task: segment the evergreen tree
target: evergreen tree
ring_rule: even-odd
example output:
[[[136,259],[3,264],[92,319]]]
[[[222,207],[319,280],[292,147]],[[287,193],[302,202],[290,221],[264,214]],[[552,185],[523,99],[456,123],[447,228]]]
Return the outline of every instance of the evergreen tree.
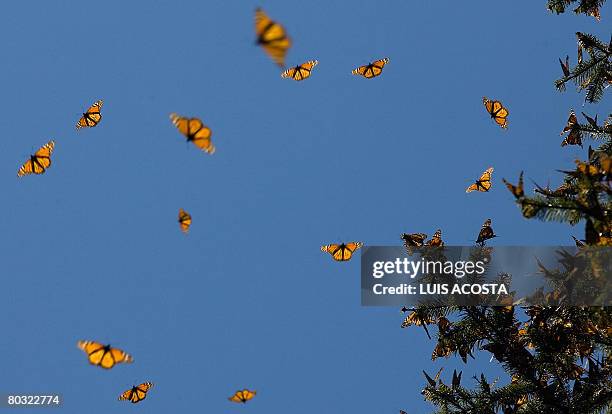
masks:
[[[548,0],[548,4],[547,6],[549,10],[558,14],[564,13],[567,7],[571,5],[577,5],[573,11],[577,14],[584,14],[589,15],[595,17],[599,22],[600,18],[600,14],[599,10],[601,6],[605,3],[605,0]]]
[[[402,311],[409,312],[401,327],[422,326],[429,336],[432,328],[437,327],[437,337],[431,360],[458,355],[466,365],[475,352],[487,352],[509,373],[506,381],[489,380],[483,374],[472,379],[470,384],[462,384],[462,372],[445,375],[439,371],[433,378],[424,371],[426,383],[422,393],[426,399],[435,405],[439,414],[558,414],[579,414],[612,413],[612,308],[589,306],[567,306],[579,291],[594,301],[608,288],[602,270],[610,267],[610,255],[590,256],[596,264],[585,270],[583,254],[594,246],[612,246],[612,113],[602,122],[583,113],[586,123],[580,123],[572,110],[564,132],[568,134],[562,145],[582,145],[582,137],[592,139],[595,150],[589,146],[587,160],[576,160],[574,167],[559,171],[564,174],[563,184],[554,190],[536,185],[535,195],[525,195],[522,171],[516,185],[504,180],[525,218],[564,222],[573,226],[581,224],[585,229],[581,240],[574,238],[579,250],[576,254],[561,252],[561,269],[548,269],[541,265],[540,270],[554,289],[546,295],[539,291],[539,305],[518,306],[509,301],[508,306],[422,306]],[[588,54],[588,59],[579,58],[578,64],[572,69],[561,61],[564,76],[555,83],[562,91],[570,81],[586,92],[586,101],[597,103],[612,80],[612,41],[606,45],[592,35],[577,33],[580,57],[584,49]],[[561,14],[571,3],[580,3],[574,11],[598,16],[598,8],[605,2],[600,0],[549,0],[548,9]],[[474,249],[474,255],[486,254],[486,248]],[[586,286],[596,286],[589,292]]]

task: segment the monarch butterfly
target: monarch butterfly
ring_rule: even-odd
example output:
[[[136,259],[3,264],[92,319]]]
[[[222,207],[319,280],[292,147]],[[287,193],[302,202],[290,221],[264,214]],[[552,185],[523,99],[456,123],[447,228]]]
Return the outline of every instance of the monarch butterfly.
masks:
[[[435,321],[428,317],[424,317],[420,315],[415,311],[413,311],[404,319],[402,323],[401,328],[406,328],[413,325],[420,326],[434,323]]]
[[[582,134],[579,127],[575,113],[573,109],[571,109],[566,126],[563,129],[560,135],[564,135],[565,133],[569,131],[568,136],[562,141],[561,146],[572,145],[578,145],[582,148]]]
[[[487,111],[493,120],[502,128],[506,129],[508,123],[507,118],[510,112],[504,107],[500,101],[494,100],[490,100],[486,97],[483,97],[483,103]]]
[[[186,234],[188,232],[192,222],[192,218],[190,214],[182,209],[182,208],[179,209],[178,220],[181,231]]]
[[[586,15],[593,17],[599,22],[601,18],[600,13],[599,7],[596,4],[593,8],[585,12]]]
[[[459,387],[460,385],[462,375],[462,371],[461,370],[457,376],[456,370],[453,371],[452,384],[452,389],[455,389]]]
[[[446,318],[442,316],[443,317],[440,317],[437,323],[439,328],[440,332],[446,332],[449,327],[451,324],[451,322]]]
[[[599,161],[600,166],[600,170],[606,177],[610,177],[611,174],[612,176],[612,156],[610,156],[606,154],[601,154],[598,159]]]
[[[559,57],[559,62],[560,62],[563,73],[565,77],[571,76],[570,75],[569,61],[569,57],[570,56],[566,55],[565,64]]]
[[[122,363],[129,363],[133,362],[133,358],[130,355],[119,349],[113,348],[109,345],[105,345],[97,342],[89,341],[78,341],[77,346],[87,354],[90,364],[99,366],[105,369],[111,369],[115,364]]]
[[[483,172],[478,180],[472,184],[466,189],[466,193],[469,193],[473,191],[488,192],[492,186],[491,179],[492,174],[494,170],[494,167],[490,167],[485,171]]]
[[[592,127],[597,129],[599,128],[597,124],[597,117],[598,119],[597,113],[594,119],[589,116],[583,112],[582,113],[582,114]]]
[[[132,386],[132,388],[124,392],[119,396],[118,400],[122,401],[124,400],[128,400],[134,404],[139,402],[145,399],[149,390],[154,384],[151,382],[145,382],[137,386]]]
[[[297,81],[300,81],[310,77],[312,69],[318,64],[318,60],[313,60],[301,64],[286,70],[281,75],[282,78],[291,78]]]
[[[433,236],[432,237],[426,244],[427,246],[432,247],[440,247],[444,246],[444,243],[442,239],[442,234],[441,229],[437,229]]]
[[[256,395],[256,391],[254,389],[253,391],[246,389],[242,390],[239,390],[235,392],[235,394],[228,398],[230,401],[238,403],[245,403],[250,400]]]
[[[523,179],[523,171],[521,171],[518,182],[517,186],[515,186],[504,179],[502,179],[502,180],[508,189],[515,197],[516,198],[520,198],[524,196]]]
[[[440,377],[440,375],[443,369],[443,366],[437,373],[434,378],[433,380],[424,370],[422,371],[431,387],[435,387]]]
[[[477,238],[476,243],[478,243],[482,245],[480,246],[484,246],[486,240],[488,240],[492,238],[497,237],[494,233],[494,232],[491,226],[492,222],[492,221],[489,217],[483,224]]]
[[[17,175],[19,177],[31,174],[37,174],[37,175],[45,173],[47,169],[51,166],[51,155],[53,152],[55,144],[53,140],[51,140],[32,155],[30,157],[19,169]]]
[[[356,75],[360,75],[368,79],[376,77],[380,75],[385,65],[389,63],[389,58],[383,58],[357,68],[352,71],[352,74]]]
[[[292,43],[283,26],[276,22],[270,19],[262,9],[257,8],[255,12],[255,29],[257,38],[256,43],[261,46],[274,62],[281,67],[285,67],[285,56]]]
[[[79,120],[76,125],[76,129],[87,127],[94,127],[98,125],[101,120],[102,116],[100,111],[103,104],[103,100],[98,100],[89,107],[86,112],[82,114],[82,116]]]
[[[170,116],[171,121],[179,131],[186,137],[188,142],[192,142],[197,147],[203,151],[212,154],[215,152],[215,147],[213,144],[211,139],[212,133],[211,129],[204,125],[200,119],[196,118],[189,118],[180,116],[173,112]]]
[[[403,242],[408,254],[412,255],[413,251],[413,247],[422,247],[426,238],[428,237],[427,234],[421,233],[415,233],[411,234],[403,233],[400,237]]]
[[[325,245],[321,247],[321,251],[327,252],[332,256],[334,260],[339,261],[346,261],[350,260],[354,252],[363,246],[363,242],[348,242],[350,243],[333,244]]]
[[[596,165],[592,164],[589,162],[585,163],[578,160],[574,160],[577,166],[576,172],[577,170],[578,174],[574,173],[573,175],[575,176],[584,175],[592,177],[596,177],[600,174],[600,170]]]
[[[444,345],[439,342],[438,343],[432,353],[432,355],[431,359],[434,360],[440,357],[446,357],[450,356],[453,351],[453,349],[448,345]]]

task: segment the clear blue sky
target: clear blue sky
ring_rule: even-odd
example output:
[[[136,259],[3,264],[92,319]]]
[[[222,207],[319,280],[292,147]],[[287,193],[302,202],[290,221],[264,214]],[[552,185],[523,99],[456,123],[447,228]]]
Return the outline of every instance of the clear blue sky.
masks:
[[[444,364],[447,381],[456,361],[429,361],[434,344],[419,329],[401,330],[399,309],[360,307],[359,260],[338,264],[319,250],[320,244],[358,239],[369,245],[399,244],[399,233],[443,229],[446,244],[463,245],[474,239],[484,219],[490,217],[499,236],[492,244],[569,244],[583,229],[524,220],[501,181],[502,176],[514,182],[523,168],[528,189],[533,189],[530,179],[558,186],[562,170],[587,152],[577,147],[561,148],[559,135],[571,106],[594,116],[597,111],[571,89],[560,95],[552,84],[561,71],[557,59],[569,52],[575,65],[575,32],[579,30],[609,38],[610,8],[602,9],[602,24],[583,16],[549,14],[543,0],[493,4],[469,1],[332,2],[317,0],[305,2],[158,2],[11,2],[3,8],[0,140],[0,182],[3,198],[0,226],[3,330],[0,392],[60,392],[65,398],[64,412],[248,412],[252,414],[286,411],[296,414],[319,412],[393,413],[402,408],[411,414],[429,412],[420,394],[424,381],[421,368],[433,373]],[[256,5],[284,24],[294,41],[287,64],[319,59],[311,79],[299,83],[279,78],[280,71],[254,42],[253,16]],[[167,118],[170,112],[201,117],[212,129],[217,152],[211,157],[186,144]],[[133,354],[135,362],[106,371],[89,365],[75,342],[81,338],[109,342]],[[52,168],[43,176],[16,178],[17,169],[28,155],[51,138],[57,140]],[[502,100],[510,111],[508,132],[496,127],[482,108],[482,95]],[[103,120],[95,129],[74,131],[79,114],[96,99],[104,99]],[[156,383],[147,400],[137,405],[115,401],[122,390],[145,380]],[[385,55],[391,59],[382,76],[369,81],[349,74],[354,67]],[[493,190],[487,194],[465,194],[465,188],[488,166],[495,166]],[[258,396],[246,406],[232,405],[226,398],[242,386],[258,390]],[[497,372],[484,356],[464,369],[464,384],[482,370],[493,377]],[[190,235],[182,235],[175,220],[180,207],[194,215]],[[610,105],[610,98],[599,104],[599,119]]]

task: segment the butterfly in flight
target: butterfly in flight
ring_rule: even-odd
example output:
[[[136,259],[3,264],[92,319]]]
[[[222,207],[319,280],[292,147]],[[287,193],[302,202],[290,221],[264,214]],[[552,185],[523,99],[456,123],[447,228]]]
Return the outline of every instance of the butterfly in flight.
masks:
[[[490,100],[486,97],[483,97],[483,103],[487,111],[493,120],[502,128],[507,128],[508,122],[507,118],[510,112],[504,107],[500,101],[494,100]]]
[[[127,400],[134,404],[139,402],[145,399],[147,395],[147,393],[154,384],[151,382],[145,382],[137,386],[132,386],[132,388],[124,392],[119,396],[118,400],[122,401]]]
[[[491,179],[494,168],[490,166],[487,170],[482,173],[479,179],[472,184],[466,189],[466,193],[469,193],[473,191],[488,192],[492,186]]]
[[[333,244],[325,245],[321,247],[321,251],[326,252],[332,255],[333,259],[337,261],[346,261],[350,260],[354,252],[363,246],[363,242],[348,242],[350,243]]]
[[[422,247],[426,238],[428,237],[427,234],[421,233],[414,233],[412,234],[402,233],[400,237],[403,242],[408,254],[412,255],[414,247]]]
[[[582,136],[575,112],[571,109],[566,126],[563,129],[560,135],[563,135],[569,131],[568,136],[562,141],[561,146],[572,145],[578,145],[582,148]]]
[[[491,226],[492,222],[492,221],[489,217],[483,224],[477,238],[476,243],[481,244],[479,245],[484,246],[486,240],[493,239],[491,238],[497,237],[494,233],[494,232]]]
[[[519,176],[518,184],[515,186],[504,179],[502,177],[502,180],[508,189],[517,199],[523,197],[524,195],[524,189],[523,184],[524,186],[523,177],[523,172],[522,170]]]
[[[182,209],[181,207],[179,210],[178,218],[178,222],[180,226],[181,231],[186,234],[188,232],[192,222],[192,218],[190,214]]]
[[[385,65],[389,63],[389,58],[383,58],[357,68],[352,71],[352,74],[356,75],[360,75],[368,79],[380,76]]]
[[[103,100],[98,100],[89,107],[86,112],[82,114],[82,116],[79,120],[76,125],[77,130],[81,128],[88,127],[94,127],[98,125],[102,118],[101,112],[101,108],[103,104]]]
[[[173,112],[170,116],[171,121],[179,131],[182,134],[187,138],[187,142],[191,142],[203,151],[212,154],[216,151],[211,139],[212,132],[199,118],[189,118],[180,116]]]
[[[288,69],[281,74],[281,78],[288,78],[293,79],[299,81],[303,80],[311,76],[311,72],[314,67],[318,64],[318,60],[312,60]]]
[[[440,247],[444,246],[444,243],[442,239],[442,234],[441,229],[437,229],[436,231],[430,240],[426,242],[426,246],[433,247]]]
[[[51,154],[53,153],[55,144],[53,140],[51,140],[32,155],[30,157],[19,169],[17,175],[19,177],[32,174],[36,174],[37,175],[45,173],[47,169],[51,166]]]
[[[245,403],[250,400],[256,395],[256,391],[254,389],[253,391],[246,389],[242,390],[240,390],[235,392],[235,394],[228,398],[230,401],[238,403]]]
[[[256,43],[261,46],[274,62],[281,67],[285,67],[285,56],[292,43],[283,26],[276,22],[270,19],[262,9],[257,8],[255,12],[255,29],[257,38]]]
[[[119,363],[129,363],[133,362],[133,358],[128,354],[121,350],[113,347],[96,342],[90,341],[78,341],[77,346],[87,354],[90,364],[99,366],[105,369],[110,369]]]

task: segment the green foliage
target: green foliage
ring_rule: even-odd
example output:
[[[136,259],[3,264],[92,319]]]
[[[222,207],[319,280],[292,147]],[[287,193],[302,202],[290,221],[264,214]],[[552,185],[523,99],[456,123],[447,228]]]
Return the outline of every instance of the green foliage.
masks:
[[[423,396],[437,407],[435,414],[612,414],[612,307],[563,306],[566,301],[575,299],[578,293],[594,300],[608,294],[606,271],[610,266],[609,252],[586,247],[575,254],[560,251],[560,269],[549,269],[541,265],[540,270],[553,289],[550,293],[537,292],[539,302],[547,306],[528,305],[518,308],[511,298],[507,306],[423,306],[403,310],[412,312],[405,319],[403,327],[414,325],[423,327],[430,337],[429,327],[437,327],[432,360],[457,356],[466,364],[477,353],[487,353],[504,368],[508,376],[505,380],[489,380],[483,375],[473,377],[468,384],[461,384],[461,373],[454,372],[449,384],[440,371],[433,379],[425,372],[426,385],[422,392]],[[612,246],[612,114],[601,124],[596,118],[583,114],[587,123],[569,122],[566,131],[593,139],[600,146],[594,149],[589,147],[587,161],[576,160],[574,168],[560,171],[564,176],[562,183],[556,190],[536,185],[535,194],[528,196],[524,190],[522,171],[517,185],[505,182],[525,218],[567,223],[574,226],[584,222],[584,242],[576,241],[576,245],[597,246]],[[568,82],[574,82],[580,90],[586,90],[586,101],[597,103],[612,80],[612,39],[608,46],[590,34],[577,33],[579,48],[579,63],[573,68],[564,68],[565,76],[556,82],[557,89],[563,90]],[[598,17],[603,0],[549,0],[547,8],[556,13],[563,13],[571,4],[578,4],[574,11]],[[588,59],[582,60],[582,50],[587,51]],[[585,270],[586,262],[593,264]],[[573,143],[581,145],[580,139]]]
[[[561,91],[565,90],[567,82],[573,82],[577,87],[579,91],[586,90],[585,100],[590,103],[597,102],[603,97],[604,92],[608,86],[612,84],[612,38],[607,46],[593,35],[576,32],[578,43],[578,63],[572,68],[570,68],[570,73],[555,81],[555,86]],[[587,61],[582,59],[583,54],[582,50],[586,50],[588,57]]]
[[[599,20],[599,10],[601,6],[605,3],[605,0],[548,0],[548,4],[547,6],[549,10],[557,14],[565,13],[567,7],[573,4],[575,5],[577,4],[573,11],[577,14],[584,14],[592,16]]]

